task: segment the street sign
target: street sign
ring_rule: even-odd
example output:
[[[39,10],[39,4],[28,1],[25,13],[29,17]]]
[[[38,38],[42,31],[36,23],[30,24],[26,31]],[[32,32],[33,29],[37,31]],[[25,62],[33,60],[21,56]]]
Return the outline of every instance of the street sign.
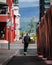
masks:
[[[7,22],[7,26],[11,26],[11,22],[10,19],[7,19],[6,24]]]

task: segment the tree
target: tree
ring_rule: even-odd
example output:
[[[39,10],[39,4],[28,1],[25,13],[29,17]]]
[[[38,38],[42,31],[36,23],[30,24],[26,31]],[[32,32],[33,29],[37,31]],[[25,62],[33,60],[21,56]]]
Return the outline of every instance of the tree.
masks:
[[[33,32],[34,30],[34,17],[32,17],[29,24],[28,23],[29,27],[28,34],[29,32],[29,34]]]

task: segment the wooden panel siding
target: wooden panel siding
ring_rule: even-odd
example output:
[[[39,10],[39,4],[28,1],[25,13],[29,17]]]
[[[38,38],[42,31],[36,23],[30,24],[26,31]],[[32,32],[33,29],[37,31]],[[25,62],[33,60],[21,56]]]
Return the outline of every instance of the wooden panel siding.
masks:
[[[41,55],[43,55],[43,57],[48,59],[51,60],[52,60],[52,6],[49,7],[51,8],[49,8],[41,19],[41,21],[39,25],[38,23],[39,26],[37,28],[37,45],[38,53],[40,52]],[[38,54],[38,55],[39,55],[40,54]]]

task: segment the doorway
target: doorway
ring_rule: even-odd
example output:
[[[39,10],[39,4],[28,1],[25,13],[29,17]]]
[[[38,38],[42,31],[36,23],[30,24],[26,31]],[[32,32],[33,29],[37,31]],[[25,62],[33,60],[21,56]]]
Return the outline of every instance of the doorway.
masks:
[[[6,30],[6,23],[4,22],[0,22],[0,40],[5,40]]]

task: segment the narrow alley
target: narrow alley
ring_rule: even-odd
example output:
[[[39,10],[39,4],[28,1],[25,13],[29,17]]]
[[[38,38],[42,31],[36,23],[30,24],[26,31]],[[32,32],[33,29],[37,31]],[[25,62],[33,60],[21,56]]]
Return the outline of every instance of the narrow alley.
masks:
[[[0,0],[0,65],[52,65],[52,0]],[[25,39],[26,37],[26,41]],[[29,47],[28,45],[29,43]]]

